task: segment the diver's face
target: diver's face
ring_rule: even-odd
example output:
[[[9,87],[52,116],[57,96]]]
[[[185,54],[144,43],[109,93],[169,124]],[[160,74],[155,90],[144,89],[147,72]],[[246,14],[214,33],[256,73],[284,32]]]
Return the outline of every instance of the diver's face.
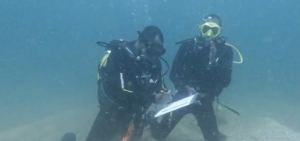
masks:
[[[149,57],[153,59],[157,58],[165,53],[165,50],[163,46],[163,43],[160,38],[159,35],[156,35],[153,41],[152,42],[148,42],[147,44],[148,46],[147,53]]]
[[[160,38],[159,35],[156,35],[154,39],[152,40],[154,41],[148,41],[145,45],[145,43],[141,46],[143,46],[142,49],[142,56],[145,58],[152,59],[156,59],[163,54],[164,54],[165,50],[163,47],[163,43]]]

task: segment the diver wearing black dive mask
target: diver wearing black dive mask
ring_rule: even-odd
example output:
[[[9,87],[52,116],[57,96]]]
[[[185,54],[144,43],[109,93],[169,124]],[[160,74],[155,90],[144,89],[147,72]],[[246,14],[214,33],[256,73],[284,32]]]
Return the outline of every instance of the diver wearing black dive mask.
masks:
[[[171,98],[171,95],[164,84],[161,64],[159,59],[165,52],[163,45],[164,39],[161,30],[155,26],[146,26],[139,35],[138,39],[132,41],[118,40],[114,40],[109,43],[97,42],[97,44],[111,50],[107,57],[101,60],[98,71],[100,76],[98,82],[98,95],[100,98],[99,104],[101,109],[98,114],[88,135],[86,141],[111,141],[115,135],[124,137],[123,140],[138,141],[142,136],[144,127],[146,124],[143,119],[144,115],[152,103],[158,103],[163,99],[166,101]],[[120,132],[115,132],[117,130]]]

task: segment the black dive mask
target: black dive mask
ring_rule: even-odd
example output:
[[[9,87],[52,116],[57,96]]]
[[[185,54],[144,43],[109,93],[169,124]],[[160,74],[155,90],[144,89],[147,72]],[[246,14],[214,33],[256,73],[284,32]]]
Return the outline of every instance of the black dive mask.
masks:
[[[151,44],[145,44],[148,46],[147,49],[147,54],[152,55],[156,55],[161,56],[167,51],[165,49],[162,45],[155,43]]]
[[[142,36],[140,31],[137,31],[138,35],[139,33],[139,38],[147,47],[147,54],[151,56],[162,56],[166,51],[167,50],[163,47],[164,46],[157,43],[148,43],[146,39]]]

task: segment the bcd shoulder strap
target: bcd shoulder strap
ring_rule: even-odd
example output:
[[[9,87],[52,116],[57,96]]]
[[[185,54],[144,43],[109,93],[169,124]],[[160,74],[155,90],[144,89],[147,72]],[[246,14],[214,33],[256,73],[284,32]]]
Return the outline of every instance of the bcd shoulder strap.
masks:
[[[137,57],[137,53],[135,48],[133,44],[131,43],[133,42],[131,42],[125,41],[127,42],[123,42],[119,44],[119,48],[120,47],[126,51],[124,52],[128,52],[126,53],[131,57],[136,58]]]

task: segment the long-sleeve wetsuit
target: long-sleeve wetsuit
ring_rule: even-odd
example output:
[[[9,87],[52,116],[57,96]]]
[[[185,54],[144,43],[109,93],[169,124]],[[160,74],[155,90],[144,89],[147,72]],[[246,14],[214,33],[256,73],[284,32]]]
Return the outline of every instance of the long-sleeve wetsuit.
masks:
[[[137,140],[142,137],[143,130],[142,117],[147,110],[151,103],[155,101],[155,95],[152,93],[158,93],[162,90],[166,89],[161,76],[161,64],[159,59],[150,61],[140,60],[136,58],[133,45],[128,41],[113,49],[105,62],[105,66],[100,67],[99,72],[101,78],[98,82],[98,92],[100,107],[100,111],[97,116],[91,129],[86,141],[110,141],[117,131],[119,131],[121,136],[125,136],[129,124],[132,120],[134,124],[134,131],[132,136],[132,140]]]
[[[166,138],[176,125],[186,114],[191,113],[195,116],[198,122],[198,125],[201,129],[203,133],[204,137],[207,141],[219,141],[218,134],[218,130],[217,123],[212,103],[213,103],[215,97],[220,95],[223,89],[229,85],[231,81],[232,65],[233,52],[231,48],[225,45],[225,38],[219,38],[213,39],[217,49],[217,63],[213,65],[209,65],[210,43],[201,37],[197,37],[197,42],[187,42],[182,44],[179,49],[173,62],[170,74],[170,78],[178,92],[176,94],[173,99],[175,101],[183,98],[188,96],[186,86],[189,86],[195,89],[196,91],[206,95],[203,97],[198,97],[202,105],[197,104],[193,104],[183,108],[174,111],[169,114],[164,116],[160,124],[155,122],[151,127],[152,134],[154,138],[158,140],[162,140]]]

